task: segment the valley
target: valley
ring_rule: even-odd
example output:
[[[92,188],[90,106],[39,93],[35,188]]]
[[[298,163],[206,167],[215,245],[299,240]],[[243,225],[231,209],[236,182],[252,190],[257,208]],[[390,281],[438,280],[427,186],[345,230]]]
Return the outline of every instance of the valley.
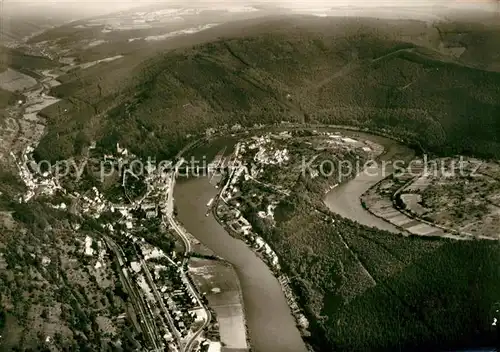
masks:
[[[457,17],[424,16],[415,20],[330,16],[339,9],[307,9],[313,16],[303,16],[298,10],[269,6],[200,7],[151,5],[143,8],[49,26],[9,40],[0,51],[0,317],[0,349],[90,350],[211,352],[216,351],[430,351],[497,346],[498,342],[499,267],[498,156],[500,76],[497,57],[490,48],[500,41],[500,28],[486,14],[482,23]]]

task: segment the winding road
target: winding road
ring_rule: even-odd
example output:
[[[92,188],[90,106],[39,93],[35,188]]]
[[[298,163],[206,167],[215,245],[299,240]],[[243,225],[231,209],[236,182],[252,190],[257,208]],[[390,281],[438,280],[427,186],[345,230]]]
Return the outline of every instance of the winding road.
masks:
[[[219,256],[231,263],[236,270],[241,283],[245,308],[245,316],[253,349],[265,352],[273,348],[277,351],[303,351],[300,335],[296,327],[280,285],[268,268],[247,246],[244,242],[233,238],[211,217],[206,217],[206,202],[223,192],[228,183],[223,186],[222,192],[216,189],[210,184],[208,179],[195,178],[181,183],[176,188],[176,202],[179,212],[179,219],[195,237]],[[374,216],[362,207],[359,198],[365,191],[377,182],[378,177],[362,181],[356,178],[344,184],[354,187],[342,197],[334,193],[327,194],[333,198],[333,205],[344,211],[341,215],[367,225],[386,229],[392,227],[387,222]],[[413,152],[394,140],[351,129],[344,129],[338,126],[306,126],[302,125],[269,127],[273,130],[312,129],[331,131],[341,131],[348,135],[375,142],[384,145],[385,150],[379,158],[390,160],[405,156],[412,158]],[[175,226],[167,216],[164,221],[171,224],[181,238],[185,237],[183,229]],[[171,214],[173,207],[173,203],[167,203]],[[346,208],[346,200],[352,205]],[[256,134],[262,130],[255,130]],[[206,146],[208,151],[212,147]],[[383,175],[377,171],[376,175]],[[173,193],[173,186],[169,189]],[[213,142],[219,147],[218,142]],[[223,139],[224,135],[219,136]]]
[[[171,226],[182,240],[184,244],[184,257],[180,269],[181,277],[185,284],[196,299],[199,306],[205,310],[206,318],[203,324],[198,329],[189,339],[184,346],[181,346],[181,351],[186,352],[190,352],[195,345],[196,340],[211,321],[211,315],[210,311],[203,303],[199,294],[187,276],[185,269],[187,266],[189,255],[191,251],[191,243],[189,239],[189,236],[182,227],[175,220],[173,216],[174,202],[173,193],[175,185],[175,181],[180,167],[184,162],[184,160],[179,153],[180,159],[175,166],[175,169],[170,178],[170,183],[168,188],[166,213],[163,217],[164,224],[167,223]]]

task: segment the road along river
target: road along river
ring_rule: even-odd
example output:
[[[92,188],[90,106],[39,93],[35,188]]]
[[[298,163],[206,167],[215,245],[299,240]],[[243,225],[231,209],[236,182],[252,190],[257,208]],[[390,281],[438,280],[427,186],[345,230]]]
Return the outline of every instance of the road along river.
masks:
[[[224,258],[233,265],[238,275],[242,288],[246,321],[253,349],[256,352],[303,352],[307,350],[298,330],[279,283],[265,263],[255,255],[249,247],[242,241],[231,237],[212,215],[206,217],[207,210],[206,203],[219,192],[206,176],[187,179],[177,179],[174,196],[178,213],[177,218],[190,233],[219,256]]]
[[[257,352],[304,352],[307,348],[302,340],[279,283],[264,262],[258,258],[244,242],[231,237],[212,215],[206,217],[208,201],[220,192],[207,177],[181,178],[177,180],[174,193],[175,203],[178,213],[177,218],[190,233],[219,256],[225,259],[233,265],[238,275],[242,287],[246,321],[253,349]],[[325,201],[331,210],[343,216],[367,225],[394,232],[401,232],[385,221],[374,216],[362,207],[359,198],[366,190],[383,178],[379,163],[379,170],[370,170],[377,176],[369,176],[361,172],[356,178],[334,189],[327,194]],[[380,160],[390,160],[403,158],[407,160],[413,158],[413,152],[408,148],[390,139],[359,132],[341,130],[344,134],[378,143],[384,147],[384,153],[380,156]],[[220,139],[214,141],[214,145],[206,147],[218,150],[225,144]],[[224,145],[231,149],[234,145],[234,140]],[[385,171],[390,173],[390,167]]]

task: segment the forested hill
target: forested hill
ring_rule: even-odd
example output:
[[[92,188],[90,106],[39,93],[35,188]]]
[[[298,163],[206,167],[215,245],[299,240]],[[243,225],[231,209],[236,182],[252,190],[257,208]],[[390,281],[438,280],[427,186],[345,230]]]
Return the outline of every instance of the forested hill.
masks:
[[[62,77],[63,85],[54,88],[54,94],[65,99],[61,103],[69,113],[61,114],[61,105],[55,105],[43,112],[49,117],[49,131],[38,148],[38,156],[50,159],[67,157],[93,139],[100,140],[103,147],[110,148],[117,142],[127,145],[138,154],[173,154],[186,136],[219,125],[271,123],[283,120],[357,125],[379,130],[386,129],[402,137],[418,141],[425,149],[442,153],[472,153],[483,156],[500,156],[500,73],[494,72],[500,60],[468,39],[480,36],[488,38],[488,42],[500,41],[500,34],[493,27],[488,34],[485,28],[469,25],[456,31],[448,24],[440,28],[416,21],[395,21],[363,19],[324,19],[298,18],[260,20],[256,23],[242,23],[222,26],[197,34],[191,40],[196,45],[160,52],[144,62],[131,56]]]

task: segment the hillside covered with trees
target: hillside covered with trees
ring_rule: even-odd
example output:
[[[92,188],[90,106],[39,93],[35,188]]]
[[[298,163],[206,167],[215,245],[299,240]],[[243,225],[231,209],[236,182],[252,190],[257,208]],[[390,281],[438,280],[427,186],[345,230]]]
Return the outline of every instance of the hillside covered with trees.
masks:
[[[59,78],[62,84],[52,88],[51,94],[63,99],[41,112],[47,119],[48,129],[36,151],[36,158],[50,160],[72,157],[96,139],[100,151],[115,150],[117,141],[138,156],[173,157],[185,143],[189,135],[202,133],[209,127],[279,123],[283,121],[352,125],[390,134],[416,144],[435,154],[463,153],[496,158],[500,157],[500,60],[489,48],[500,42],[499,28],[457,23],[435,26],[422,22],[352,19],[293,17],[285,19],[262,19],[220,26],[195,35],[186,43],[167,43],[153,50],[127,51],[123,58],[81,70],[71,70]],[[330,213],[322,204],[323,185],[299,178],[290,196],[277,206],[278,220],[273,229],[262,228],[260,232],[277,253],[311,322],[311,343],[319,351],[428,351],[466,346],[493,345],[497,339],[497,327],[491,325],[500,291],[500,260],[498,244],[478,241],[458,242],[397,236],[358,224]],[[46,247],[53,244],[53,266],[60,251],[54,244],[62,239],[73,240],[74,232],[69,226],[40,222],[44,207],[30,209],[14,208],[14,221],[33,227],[20,238],[16,227],[9,234],[9,268],[30,258],[27,251],[18,256],[19,243],[38,244],[30,238],[47,236]],[[67,321],[81,323],[74,331],[86,330],[94,321],[82,307],[88,307],[87,302],[74,299],[66,308],[81,316],[68,315]],[[15,298],[27,284],[6,276],[10,291]],[[126,305],[112,296],[111,289],[101,305],[113,309]],[[47,292],[46,301],[64,303],[71,292],[62,291],[60,297]],[[20,301],[15,307],[18,317],[24,317],[29,302]],[[1,188],[5,194],[1,201],[12,207],[8,200],[17,192]],[[11,182],[10,175],[4,175],[4,183]],[[125,53],[112,47],[112,54]]]
[[[484,156],[498,156],[500,75],[495,69],[499,60],[472,39],[478,37],[488,38],[488,44],[500,40],[499,32],[493,27],[487,30],[477,25],[445,25],[435,28],[423,22],[389,21],[366,19],[311,19],[307,17],[270,19],[220,26],[195,35],[179,49],[172,48],[172,43],[163,45],[169,49],[130,54],[122,59],[67,74],[61,78],[63,85],[53,88],[53,93],[64,100],[43,112],[49,119],[49,131],[38,148],[38,156],[48,159],[65,158],[73,153],[75,140],[86,142],[97,139],[104,148],[109,148],[119,141],[140,155],[172,155],[183,143],[186,135],[200,132],[209,127],[227,124],[277,123],[284,120],[356,125],[378,130],[388,130],[401,137],[417,141],[426,149],[442,153],[472,153]],[[459,58],[453,48],[463,52],[464,59]]]
[[[260,232],[277,253],[293,283],[300,300],[312,323],[310,343],[319,351],[440,351],[497,346],[499,333],[497,326],[492,326],[498,304],[500,255],[498,244],[487,241],[457,241],[398,236],[373,228],[366,227],[335,215],[320,212],[304,199],[318,197],[306,190],[302,183],[298,182],[292,196],[282,202],[276,212],[282,214],[275,228]]]

